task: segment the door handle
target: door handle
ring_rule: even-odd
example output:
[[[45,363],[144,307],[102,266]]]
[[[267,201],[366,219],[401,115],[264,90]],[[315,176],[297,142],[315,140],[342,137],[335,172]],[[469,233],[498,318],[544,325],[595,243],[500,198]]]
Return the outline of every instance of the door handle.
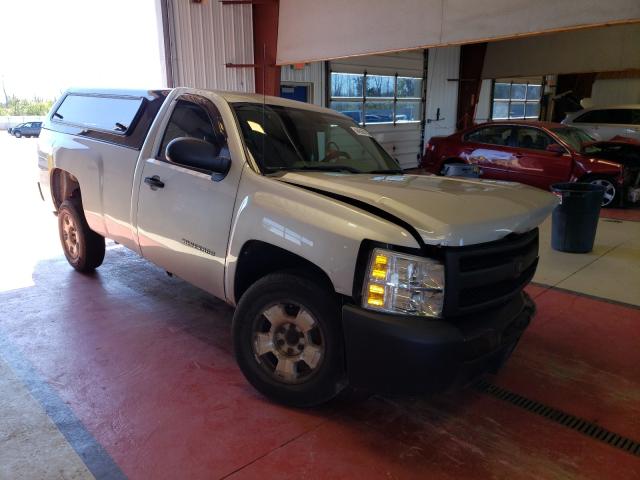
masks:
[[[524,155],[521,153],[515,153],[514,156],[516,158],[522,158]]]
[[[164,188],[165,184],[160,180],[159,176],[155,175],[154,176],[145,178],[144,181],[145,184],[149,185],[152,190],[155,190],[159,188]]]

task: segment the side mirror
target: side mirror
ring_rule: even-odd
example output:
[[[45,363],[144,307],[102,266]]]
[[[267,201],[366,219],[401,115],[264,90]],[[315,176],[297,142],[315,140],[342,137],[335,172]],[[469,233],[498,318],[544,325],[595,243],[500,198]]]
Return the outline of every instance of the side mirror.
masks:
[[[565,148],[563,147],[559,144],[555,143],[552,143],[548,145],[547,144],[546,151],[551,152],[558,154],[562,154],[565,153]]]
[[[167,145],[165,155],[169,161],[178,165],[199,169],[211,174],[212,180],[219,181],[223,179],[229,171],[231,164],[231,159],[227,157],[223,157],[219,156],[221,149],[219,145],[215,145],[200,139],[185,137],[180,137],[173,140]]]

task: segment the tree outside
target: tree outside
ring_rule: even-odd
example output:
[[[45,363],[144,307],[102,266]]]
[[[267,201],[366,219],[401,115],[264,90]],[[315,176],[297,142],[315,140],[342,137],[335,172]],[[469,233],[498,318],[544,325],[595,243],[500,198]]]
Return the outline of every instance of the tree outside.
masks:
[[[50,109],[54,102],[54,100],[47,100],[37,97],[30,99],[22,99],[15,96],[9,96],[6,100],[5,104],[0,104],[0,116],[41,116],[46,114]]]

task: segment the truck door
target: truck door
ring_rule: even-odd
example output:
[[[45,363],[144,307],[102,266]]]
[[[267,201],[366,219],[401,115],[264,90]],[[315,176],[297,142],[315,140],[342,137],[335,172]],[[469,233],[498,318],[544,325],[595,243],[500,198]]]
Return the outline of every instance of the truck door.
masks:
[[[225,178],[217,182],[212,180],[210,173],[172,163],[165,156],[166,145],[172,140],[179,137],[193,137],[223,146],[219,155],[229,155],[225,126],[219,111],[211,100],[197,95],[187,94],[176,99],[168,124],[161,134],[160,146],[151,158],[145,159],[140,182],[137,217],[138,239],[143,256],[164,269],[220,298],[224,298],[224,271],[228,238],[239,177],[240,166],[233,167]]]

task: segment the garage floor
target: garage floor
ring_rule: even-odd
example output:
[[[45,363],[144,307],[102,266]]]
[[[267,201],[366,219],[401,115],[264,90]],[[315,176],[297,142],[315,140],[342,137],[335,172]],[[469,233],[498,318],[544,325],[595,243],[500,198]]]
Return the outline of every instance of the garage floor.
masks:
[[[549,224],[542,228],[541,265],[534,285],[527,288],[538,304],[538,315],[505,369],[476,388],[436,398],[376,396],[362,402],[338,402],[315,410],[292,410],[269,403],[245,382],[232,357],[229,331],[232,309],[116,245],[110,244],[104,264],[94,276],[74,274],[61,255],[54,217],[43,211],[34,189],[35,140],[0,137],[0,158],[5,174],[16,173],[1,189],[0,282],[0,479],[163,478],[377,478],[640,479],[640,219],[631,212],[627,220],[601,219],[595,251],[587,255],[562,254],[548,249]]]

